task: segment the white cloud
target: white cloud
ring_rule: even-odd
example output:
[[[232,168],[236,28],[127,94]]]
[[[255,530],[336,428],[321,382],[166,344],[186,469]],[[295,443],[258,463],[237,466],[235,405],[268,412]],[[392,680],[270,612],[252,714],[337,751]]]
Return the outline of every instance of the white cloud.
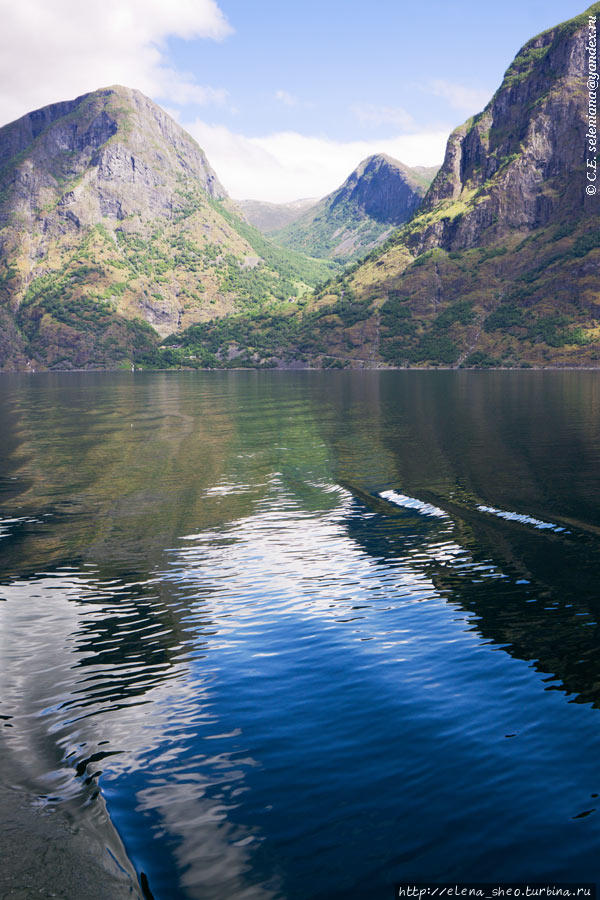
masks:
[[[223,126],[207,124],[199,119],[192,123],[183,123],[204,149],[211,164],[230,195],[239,199],[257,199],[275,202],[285,202],[305,197],[321,197],[338,187],[363,158],[376,153],[386,153],[408,165],[437,165],[442,161],[449,130],[415,133],[379,140],[335,141],[325,137],[312,137],[293,132],[280,132],[260,137],[248,137],[233,132]]]
[[[7,122],[37,107],[115,83],[121,83],[172,103],[224,103],[226,92],[196,84],[191,76],[177,71],[167,64],[163,45],[168,37],[222,39],[232,30],[215,0],[117,0],[6,0],[2,4],[2,27],[0,34],[0,124]]]
[[[170,102],[181,105],[193,104],[202,105],[213,105],[222,106],[226,104],[229,95],[225,89],[217,89],[207,86],[202,86],[194,83],[192,76],[169,69],[160,69],[159,93],[154,96],[167,98]]]
[[[434,79],[423,90],[446,99],[451,107],[465,114],[474,114],[483,109],[491,98],[491,92],[481,89],[473,88],[439,79]]]
[[[378,126],[381,125],[390,125],[405,130],[414,130],[415,126],[414,120],[411,114],[401,107],[380,106],[372,104],[361,103],[352,105],[351,111],[361,124]]]
[[[296,106],[298,102],[296,97],[295,97],[288,92],[284,90],[278,90],[275,94],[275,98],[282,103],[287,106],[291,107]]]

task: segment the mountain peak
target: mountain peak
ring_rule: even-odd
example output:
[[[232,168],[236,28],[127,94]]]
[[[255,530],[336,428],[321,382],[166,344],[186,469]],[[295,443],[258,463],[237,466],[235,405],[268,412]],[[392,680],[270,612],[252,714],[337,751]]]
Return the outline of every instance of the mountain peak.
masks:
[[[415,177],[411,169],[399,161],[385,154],[376,154],[364,159],[349,176],[341,187],[325,198],[331,208],[350,204],[357,211],[380,223],[388,225],[398,225],[406,221],[420,204],[427,187],[422,178]]]
[[[124,216],[136,212],[134,196],[126,185],[139,182],[143,172],[166,170],[172,175],[195,179],[214,198],[226,198],[226,193],[209,164],[202,150],[188,133],[153,101],[138,90],[119,85],[112,85],[79,96],[72,100],[55,103],[29,113],[0,129],[0,166],[22,165],[23,154],[39,172],[42,179],[56,175],[62,178],[76,177],[82,167],[97,167],[101,175],[110,169],[112,182],[119,194],[122,190],[121,204]]]
[[[362,255],[385,239],[396,226],[407,221],[419,206],[436,170],[413,169],[385,154],[379,152],[362,160],[339,188],[328,195],[297,220],[276,233],[278,240],[286,246],[317,256],[333,256],[343,261]]]
[[[398,160],[385,153],[377,153],[369,156],[362,160],[356,168],[355,171],[359,172],[371,168],[379,168],[383,166],[404,171],[409,171],[409,167]]]

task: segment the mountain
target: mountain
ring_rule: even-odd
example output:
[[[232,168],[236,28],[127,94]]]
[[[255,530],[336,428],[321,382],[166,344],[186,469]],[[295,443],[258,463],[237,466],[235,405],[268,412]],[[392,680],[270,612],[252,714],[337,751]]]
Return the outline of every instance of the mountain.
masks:
[[[129,365],[134,358],[151,358],[160,337],[213,317],[284,302],[331,272],[330,268],[272,245],[239,215],[197,143],[159,107],[137,91],[115,86],[37,110],[0,129],[0,368],[75,367]]]
[[[364,159],[338,189],[324,198],[295,221],[272,233],[273,238],[283,246],[301,251],[315,257],[324,257],[347,261],[364,254],[383,240],[399,225],[407,221],[419,206],[437,169],[420,167],[410,168],[386,155],[380,154]]]
[[[235,202],[249,222],[265,234],[269,234],[295,221],[317,203],[317,199],[302,199],[285,203],[276,203],[254,200],[239,200]]]
[[[486,108],[454,131],[448,142],[444,162],[415,216],[376,250],[318,291],[313,301],[284,316],[255,320],[238,317],[225,335],[216,324],[193,330],[179,342],[180,359],[200,345],[219,360],[226,346],[244,354],[249,361],[329,365],[598,366],[600,349],[600,255],[599,198],[586,192],[595,159],[595,119],[589,118],[591,97],[587,84],[589,38],[593,38],[600,2],[584,13],[531,39],[519,52]]]
[[[598,197],[586,194],[586,156],[588,124],[588,92],[585,82],[589,17],[600,11],[598,2],[590,10],[531,39],[517,55],[485,110],[453,132],[448,142],[445,160],[416,217],[390,242],[390,246],[356,271],[349,282],[359,301],[375,300],[376,316],[381,325],[378,356],[394,363],[583,365],[598,363],[600,244]]]

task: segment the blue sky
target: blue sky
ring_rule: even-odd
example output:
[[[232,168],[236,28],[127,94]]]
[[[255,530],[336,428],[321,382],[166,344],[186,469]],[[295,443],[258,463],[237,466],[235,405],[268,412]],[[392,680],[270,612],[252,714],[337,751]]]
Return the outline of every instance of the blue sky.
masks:
[[[6,122],[36,107],[116,82],[139,88],[165,106],[198,139],[231,196],[279,201],[323,194],[335,188],[359,161],[371,152],[385,151],[411,165],[440,163],[448,132],[485,105],[519,47],[535,33],[582,12],[585,6],[571,0],[505,0],[502,6],[464,0],[418,3],[389,0],[302,0],[101,0],[0,0],[3,17],[0,53],[0,119]]]
[[[468,0],[435,0],[425,3],[373,0],[367,3],[342,0],[305,0],[301,3],[277,0],[224,0],[219,5],[236,32],[219,43],[170,39],[169,53],[181,69],[192,71],[198,81],[227,89],[232,110],[211,111],[211,118],[252,136],[287,129],[344,140],[361,139],[367,134],[390,136],[389,124],[356,114],[363,107],[405,109],[422,128],[443,123],[458,124],[461,118],[450,111],[447,98],[431,91],[431,82],[441,81],[461,86],[489,98],[519,47],[534,34],[582,11],[584,6],[574,0],[530,0],[526,3],[507,0],[501,6]],[[291,95],[291,104],[276,98],[277,90]]]

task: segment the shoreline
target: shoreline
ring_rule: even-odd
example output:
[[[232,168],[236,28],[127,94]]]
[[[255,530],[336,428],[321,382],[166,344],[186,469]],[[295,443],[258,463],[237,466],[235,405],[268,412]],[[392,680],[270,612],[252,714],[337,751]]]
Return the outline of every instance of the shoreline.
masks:
[[[19,766],[5,746],[0,749],[2,768],[2,828],[0,836],[0,900],[29,900],[32,896],[73,900],[144,900],[137,873],[111,820],[101,795],[95,800],[94,817],[83,816],[68,803],[37,806],[35,792],[24,786]]]
[[[113,374],[184,373],[189,374],[197,372],[208,373],[239,372],[283,372],[287,373],[314,372],[352,373],[359,372],[455,372],[459,373],[473,372],[561,372],[565,371],[578,372],[591,372],[600,371],[600,363],[595,366],[590,365],[582,366],[537,366],[533,365],[496,367],[424,366],[349,366],[341,368],[334,367],[288,366],[263,367],[257,366],[224,367],[220,368],[198,367],[166,368],[137,368],[133,370],[121,368],[44,369],[34,370],[30,369],[0,370],[0,375],[26,375],[30,376],[54,374]]]

